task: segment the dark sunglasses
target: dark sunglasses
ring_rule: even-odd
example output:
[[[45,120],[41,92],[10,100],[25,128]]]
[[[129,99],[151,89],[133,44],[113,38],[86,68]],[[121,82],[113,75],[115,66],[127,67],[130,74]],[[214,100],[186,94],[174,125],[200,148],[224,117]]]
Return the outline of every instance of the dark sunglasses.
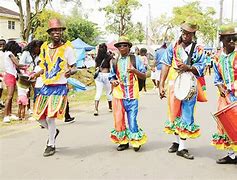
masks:
[[[118,46],[119,48],[122,47],[126,47],[124,48],[128,47],[128,44],[119,44]]]
[[[226,42],[232,42],[230,41],[236,42],[237,40],[237,35],[231,35],[233,36],[229,36],[225,37]]]

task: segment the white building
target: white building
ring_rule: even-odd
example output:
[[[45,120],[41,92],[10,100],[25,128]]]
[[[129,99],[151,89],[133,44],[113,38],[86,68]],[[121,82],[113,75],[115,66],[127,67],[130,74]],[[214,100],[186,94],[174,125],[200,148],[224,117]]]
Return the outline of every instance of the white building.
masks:
[[[0,39],[11,40],[19,40],[20,38],[20,22],[19,13],[16,12],[9,9],[5,8],[1,6],[0,7]]]

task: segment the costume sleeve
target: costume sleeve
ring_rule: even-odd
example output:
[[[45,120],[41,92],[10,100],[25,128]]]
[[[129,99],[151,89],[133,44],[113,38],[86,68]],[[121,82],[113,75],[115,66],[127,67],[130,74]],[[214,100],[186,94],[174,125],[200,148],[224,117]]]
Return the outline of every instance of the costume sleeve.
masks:
[[[144,73],[146,73],[146,69],[140,57],[139,56],[135,56],[136,58],[136,69],[141,72]]]
[[[224,83],[221,75],[219,71],[216,63],[213,63],[214,75],[214,85],[223,84]]]
[[[73,49],[71,47],[67,47],[67,51],[65,52],[65,56],[67,60],[67,62],[70,66],[76,63],[75,53]]]
[[[195,60],[194,64],[192,65],[197,69],[199,76],[203,76],[204,71],[205,67],[206,57],[204,53],[204,51],[202,47],[196,47],[196,50],[194,54],[193,55],[193,56]]]
[[[115,71],[113,64],[113,60],[110,61],[111,63],[110,67],[111,65],[109,76],[109,81],[116,80],[117,79]]]
[[[169,66],[173,65],[172,64],[173,54],[173,46],[171,43],[165,51],[163,56],[162,57],[160,62],[163,64],[165,64]]]

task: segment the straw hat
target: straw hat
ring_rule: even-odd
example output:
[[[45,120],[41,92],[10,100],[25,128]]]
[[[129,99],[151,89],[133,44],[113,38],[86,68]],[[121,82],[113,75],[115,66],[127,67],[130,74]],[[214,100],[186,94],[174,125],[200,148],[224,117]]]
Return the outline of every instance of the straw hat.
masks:
[[[182,29],[189,32],[196,32],[198,29],[198,25],[197,24],[184,22],[184,23],[181,24],[181,29]]]
[[[114,44],[114,45],[117,49],[119,45],[122,44],[128,44],[129,48],[133,47],[132,46],[132,43],[128,41],[130,40],[125,36],[121,36],[118,41],[118,42]]]
[[[57,28],[62,28],[60,29],[64,30],[67,28],[63,25],[62,21],[56,18],[54,19],[49,20],[48,25],[48,30],[47,31],[49,34],[50,30]]]
[[[223,35],[221,36],[226,35],[236,35],[237,33],[236,24],[230,23],[228,24],[227,24],[220,26],[220,27],[219,35]]]

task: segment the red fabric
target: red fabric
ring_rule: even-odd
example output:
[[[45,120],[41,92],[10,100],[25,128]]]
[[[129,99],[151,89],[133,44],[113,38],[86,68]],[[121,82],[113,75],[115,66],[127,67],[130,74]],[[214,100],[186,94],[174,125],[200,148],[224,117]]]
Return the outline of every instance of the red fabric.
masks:
[[[7,87],[8,86],[16,86],[16,79],[14,75],[7,73],[6,73],[4,77],[4,81]]]

